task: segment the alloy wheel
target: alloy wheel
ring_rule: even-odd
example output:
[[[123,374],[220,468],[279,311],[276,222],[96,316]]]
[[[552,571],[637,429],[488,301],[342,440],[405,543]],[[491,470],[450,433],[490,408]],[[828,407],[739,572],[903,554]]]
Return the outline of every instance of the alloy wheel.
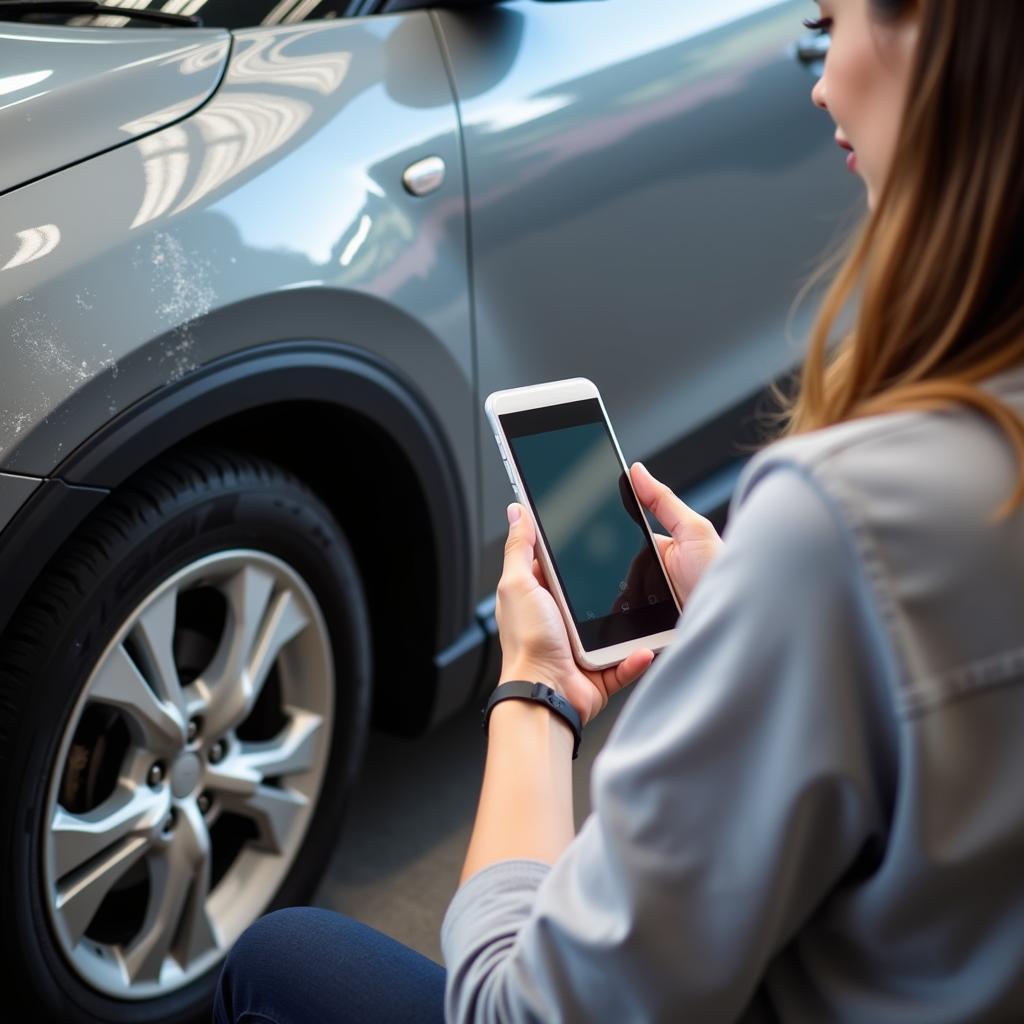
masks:
[[[262,551],[232,550],[204,557],[181,569],[150,593],[124,621],[91,671],[62,735],[49,787],[42,844],[48,913],[61,950],[82,979],[97,990],[122,999],[147,999],[184,986],[218,963],[246,926],[264,911],[291,868],[316,806],[331,748],[335,677],[328,629],[312,591],[290,565]]]

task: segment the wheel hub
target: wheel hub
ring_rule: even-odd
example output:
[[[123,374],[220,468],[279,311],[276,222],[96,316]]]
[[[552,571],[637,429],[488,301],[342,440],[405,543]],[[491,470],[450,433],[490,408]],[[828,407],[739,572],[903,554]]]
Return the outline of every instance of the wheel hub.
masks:
[[[197,787],[202,775],[202,764],[199,757],[193,752],[184,752],[174,763],[171,773],[171,790],[174,797],[178,799],[183,799],[191,795]]]

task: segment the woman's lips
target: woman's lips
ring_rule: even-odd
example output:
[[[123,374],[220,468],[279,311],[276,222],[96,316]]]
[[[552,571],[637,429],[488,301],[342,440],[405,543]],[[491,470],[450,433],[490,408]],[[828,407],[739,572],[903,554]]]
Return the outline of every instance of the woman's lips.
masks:
[[[857,163],[856,154],[849,142],[837,135],[836,140],[838,146],[847,151],[846,163],[848,168],[851,172],[855,172]]]

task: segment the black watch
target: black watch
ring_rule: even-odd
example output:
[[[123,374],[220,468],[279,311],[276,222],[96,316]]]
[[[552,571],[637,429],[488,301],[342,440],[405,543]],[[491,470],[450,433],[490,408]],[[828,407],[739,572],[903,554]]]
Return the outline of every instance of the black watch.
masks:
[[[563,718],[572,730],[574,738],[573,759],[577,759],[582,733],[582,722],[579,714],[570,702],[550,687],[540,682],[522,681],[510,681],[500,685],[494,690],[482,712],[483,728],[487,733],[490,714],[495,706],[502,701],[509,699],[517,699],[541,702],[556,714]]]

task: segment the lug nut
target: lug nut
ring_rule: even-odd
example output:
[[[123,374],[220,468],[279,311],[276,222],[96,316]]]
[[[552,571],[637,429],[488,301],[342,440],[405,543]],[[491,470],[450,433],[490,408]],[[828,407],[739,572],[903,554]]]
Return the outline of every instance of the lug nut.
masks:
[[[209,761],[215,765],[224,758],[227,748],[226,742],[221,738],[213,744],[209,752]]]
[[[188,722],[187,731],[187,741],[191,743],[195,741],[200,731],[200,719],[194,718]]]
[[[164,769],[162,763],[156,762],[150,768],[147,775],[147,781],[149,786],[154,788],[160,785],[164,777]]]
[[[205,815],[210,809],[212,801],[209,795],[205,791],[197,796],[197,805],[201,813]]]

